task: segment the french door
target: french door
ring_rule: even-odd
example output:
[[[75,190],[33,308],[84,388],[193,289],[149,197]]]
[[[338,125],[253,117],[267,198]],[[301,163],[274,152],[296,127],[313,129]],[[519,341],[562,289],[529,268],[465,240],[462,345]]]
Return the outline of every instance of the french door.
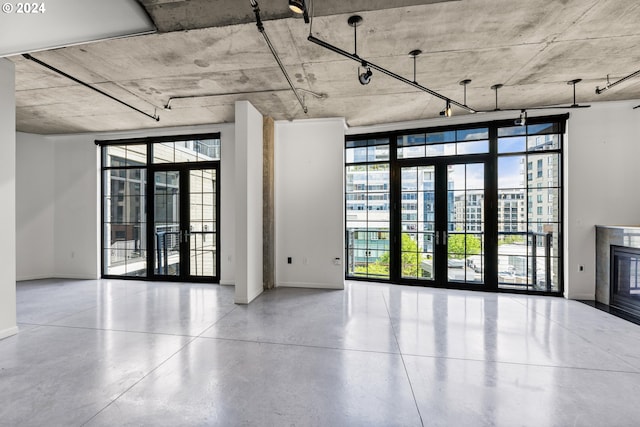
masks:
[[[405,282],[419,281],[431,286],[455,286],[484,288],[487,282],[486,271],[486,228],[485,224],[486,210],[486,165],[484,161],[463,163],[439,159],[431,162],[423,161],[400,167],[400,185],[401,203],[399,223],[401,239],[395,239],[399,280]]]
[[[383,281],[406,284],[558,295],[562,294],[563,260],[562,150],[567,116],[529,118],[525,126],[512,120],[347,136],[345,144],[345,278],[350,279]]]
[[[150,240],[147,247],[152,248],[150,275],[153,279],[184,281],[199,281],[214,282],[218,281],[219,250],[219,236],[217,226],[217,221],[219,210],[218,198],[219,190],[218,169],[217,165],[173,165],[155,166],[151,172],[152,176],[150,218],[148,234]]]

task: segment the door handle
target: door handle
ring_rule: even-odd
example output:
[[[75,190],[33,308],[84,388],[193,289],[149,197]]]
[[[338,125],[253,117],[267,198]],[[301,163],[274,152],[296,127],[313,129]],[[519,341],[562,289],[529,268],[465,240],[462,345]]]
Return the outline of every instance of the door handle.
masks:
[[[189,236],[190,234],[188,230],[183,230],[183,243],[188,243]]]
[[[439,239],[439,232],[437,231],[435,231],[435,244],[436,246],[440,244]]]

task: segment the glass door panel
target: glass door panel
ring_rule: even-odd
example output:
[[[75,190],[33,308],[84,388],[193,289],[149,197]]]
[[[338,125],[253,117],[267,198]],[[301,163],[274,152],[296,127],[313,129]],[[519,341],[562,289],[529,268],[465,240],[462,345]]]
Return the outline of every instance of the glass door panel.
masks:
[[[401,208],[402,226],[401,245],[401,277],[422,280],[435,280],[434,260],[435,202],[435,166],[402,167],[401,178],[402,199]]]
[[[440,285],[453,284],[481,285],[485,284],[485,211],[485,163],[452,164],[440,162],[438,164],[406,167],[401,168],[401,217],[400,274],[402,279],[425,281],[433,281]]]
[[[484,283],[484,230],[485,168],[483,163],[471,163],[469,164],[456,164],[447,166],[447,202],[448,212],[446,241],[447,247],[447,272],[448,280],[452,282],[477,283]]]
[[[212,277],[217,275],[217,235],[216,224],[217,208],[216,204],[217,196],[217,169],[200,169],[189,171],[189,192],[190,198],[189,215],[189,276],[194,277]]]
[[[158,171],[153,173],[154,191],[154,224],[153,228],[154,236],[154,274],[161,276],[181,276],[181,252],[183,236],[181,225],[180,196],[180,171]]]
[[[128,169],[113,169],[104,172],[103,205],[104,213],[103,240],[104,244],[103,257],[105,274],[110,275],[144,277],[147,273],[147,236],[146,188],[147,184],[146,169],[140,168],[132,168]],[[114,165],[115,160],[111,160]]]

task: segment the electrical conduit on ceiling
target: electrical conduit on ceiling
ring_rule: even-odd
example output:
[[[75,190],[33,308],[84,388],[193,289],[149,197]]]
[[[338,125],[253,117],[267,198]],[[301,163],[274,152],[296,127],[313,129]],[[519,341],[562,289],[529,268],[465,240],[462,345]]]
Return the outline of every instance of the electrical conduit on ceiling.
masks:
[[[259,6],[257,0],[250,0],[251,5],[253,8],[254,13],[256,17],[256,24],[259,31],[263,36],[270,50],[279,66],[289,85],[291,89],[295,95],[303,110],[306,115],[308,111],[308,109],[302,97],[294,86],[292,81],[289,75],[280,59],[278,54],[271,42],[267,34],[261,19]]]
[[[154,113],[153,115],[147,113],[115,97],[77,78],[70,75],[65,72],[50,65],[28,54],[21,55],[26,59],[34,62],[64,77],[73,81],[98,93],[123,105],[158,122],[160,121],[160,117]]]

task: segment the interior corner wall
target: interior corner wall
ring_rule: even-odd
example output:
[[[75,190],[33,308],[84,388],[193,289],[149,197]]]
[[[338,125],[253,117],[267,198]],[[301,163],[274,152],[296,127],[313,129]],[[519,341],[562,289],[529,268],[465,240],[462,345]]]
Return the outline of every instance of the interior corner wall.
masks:
[[[276,287],[301,287],[335,289],[343,289],[344,285],[344,148],[345,126],[344,119],[319,119],[321,120],[279,121],[275,123],[275,179]],[[288,263],[289,256],[292,262]]]
[[[18,132],[16,136],[16,272],[17,280],[32,280],[52,277],[55,273],[54,262],[54,179],[55,169],[53,144],[43,136]]]
[[[595,225],[640,225],[640,197],[637,190],[640,179],[640,109],[633,109],[640,101],[594,103],[590,109],[572,110],[568,123],[568,142],[565,148],[565,287],[566,298],[591,300],[595,299]],[[582,264],[584,271],[578,271]]]
[[[0,144],[2,148],[2,156],[0,156],[0,199],[4,205],[0,212],[0,262],[0,340],[18,332],[16,318],[16,256],[15,252],[16,244],[16,163],[15,70],[14,64],[8,60],[0,58]]]
[[[248,304],[263,292],[263,117],[248,101],[237,101],[235,107],[236,142],[235,147],[235,189],[236,193],[235,238],[235,302],[239,304]]]

